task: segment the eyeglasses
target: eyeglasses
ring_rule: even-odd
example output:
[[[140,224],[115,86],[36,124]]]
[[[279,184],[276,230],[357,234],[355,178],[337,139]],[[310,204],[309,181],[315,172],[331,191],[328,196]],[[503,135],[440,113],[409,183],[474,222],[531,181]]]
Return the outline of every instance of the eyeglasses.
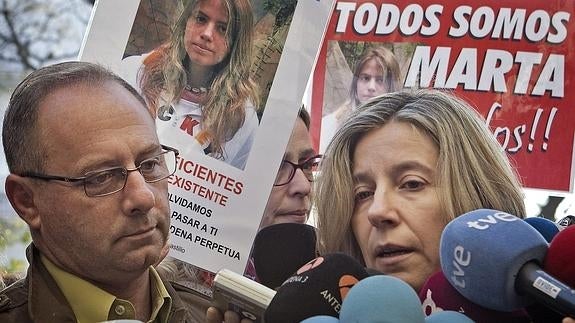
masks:
[[[125,186],[129,172],[139,171],[147,183],[157,182],[166,178],[173,174],[176,169],[176,159],[179,154],[177,149],[163,145],[160,145],[164,151],[152,157],[141,161],[137,167],[130,169],[123,167],[116,167],[89,172],[81,177],[68,177],[49,175],[30,172],[26,172],[19,176],[49,181],[56,180],[71,183],[76,183],[81,182],[84,187],[85,194],[90,197],[98,197],[113,194],[122,190]]]
[[[313,174],[317,169],[322,159],[322,155],[317,155],[310,158],[299,164],[293,163],[287,160],[283,160],[278,171],[274,184],[274,186],[280,186],[288,184],[293,178],[295,174],[297,169],[301,169],[306,178],[311,182],[313,181]]]

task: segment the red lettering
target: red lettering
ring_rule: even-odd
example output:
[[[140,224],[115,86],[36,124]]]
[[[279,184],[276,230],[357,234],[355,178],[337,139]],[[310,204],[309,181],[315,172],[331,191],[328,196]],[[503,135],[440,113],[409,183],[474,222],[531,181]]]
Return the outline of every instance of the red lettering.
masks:
[[[194,134],[194,129],[198,124],[199,126],[199,121],[195,120],[190,116],[186,116],[181,125],[180,124],[180,129],[187,132],[189,135],[193,136]]]

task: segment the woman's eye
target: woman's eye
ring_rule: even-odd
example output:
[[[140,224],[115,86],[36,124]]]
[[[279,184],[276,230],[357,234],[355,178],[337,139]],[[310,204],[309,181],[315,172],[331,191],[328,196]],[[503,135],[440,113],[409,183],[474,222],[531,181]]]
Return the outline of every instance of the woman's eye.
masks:
[[[195,19],[196,23],[200,23],[200,24],[205,22],[206,20],[207,19],[203,16],[199,15],[195,17]]]
[[[373,192],[369,191],[363,191],[361,192],[357,192],[355,195],[355,201],[361,201],[370,197],[373,195]]]
[[[413,190],[419,190],[423,188],[425,184],[424,182],[414,180],[410,180],[403,183],[401,186],[402,189]]]
[[[306,170],[315,171],[316,171],[320,163],[319,160],[314,159],[306,162],[302,165],[302,169]]]

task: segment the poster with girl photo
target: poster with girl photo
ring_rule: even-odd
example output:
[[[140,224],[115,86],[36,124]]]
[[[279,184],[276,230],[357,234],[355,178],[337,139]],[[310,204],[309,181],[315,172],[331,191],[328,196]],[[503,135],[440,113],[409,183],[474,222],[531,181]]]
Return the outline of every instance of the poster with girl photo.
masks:
[[[540,0],[525,2],[510,0],[482,0],[471,3],[467,0],[455,0],[439,3],[423,0],[337,0],[314,72],[311,106],[312,124],[310,129],[314,142],[321,153],[326,149],[333,133],[346,119],[347,114],[369,97],[391,91],[398,64],[400,88],[406,90],[424,88],[438,89],[449,92],[467,101],[485,120],[486,125],[497,139],[515,167],[525,188],[572,192],[574,188],[575,170],[573,166],[575,110],[570,108],[575,100],[575,92],[571,91],[575,69],[574,59],[575,3],[558,0]]]
[[[176,173],[168,179],[171,215],[169,256],[211,272],[226,268],[240,273],[244,270],[260,220],[301,104],[303,95],[316,60],[328,20],[335,4],[334,0],[297,1],[261,0],[99,0],[95,6],[80,54],[80,60],[96,62],[108,67],[123,77],[142,94],[156,120],[160,142],[180,150]]]
[[[319,151],[323,153],[337,129],[341,127],[350,113],[363,103],[378,95],[402,90],[406,71],[406,66],[404,62],[408,61],[413,53],[414,44],[406,43],[395,43],[352,41],[341,41],[331,40],[326,43],[328,47],[326,57],[325,80],[322,92],[331,94],[324,96],[322,111]]]
[[[282,51],[295,7],[296,1],[273,2],[244,0],[230,1],[213,0],[195,1],[170,1],[148,0],[140,3],[124,54],[122,64],[126,70],[137,70],[136,74],[127,77],[140,91],[157,117],[158,130],[162,137],[179,138],[182,144],[239,169],[244,169],[248,158],[271,85]],[[265,10],[255,2],[263,4],[269,3]]]

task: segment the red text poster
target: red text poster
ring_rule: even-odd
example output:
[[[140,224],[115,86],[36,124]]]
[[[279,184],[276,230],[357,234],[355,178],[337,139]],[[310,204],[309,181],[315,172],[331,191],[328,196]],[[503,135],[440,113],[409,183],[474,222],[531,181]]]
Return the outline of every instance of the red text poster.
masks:
[[[359,1],[338,1],[333,11],[314,75],[312,102],[313,136],[319,148],[330,138],[320,138],[320,134],[329,134],[328,116],[342,117],[341,107],[349,99],[355,66],[361,62],[363,52],[380,46],[392,53],[399,66],[400,88],[431,88],[446,89],[469,101],[485,118],[490,128],[516,167],[525,187],[561,191],[572,191],[572,170],[575,111],[575,93],[572,80],[575,75],[574,55],[575,25],[572,15],[575,7],[575,1],[549,0],[524,1],[496,0],[466,1],[456,0],[441,3],[421,0]]]

